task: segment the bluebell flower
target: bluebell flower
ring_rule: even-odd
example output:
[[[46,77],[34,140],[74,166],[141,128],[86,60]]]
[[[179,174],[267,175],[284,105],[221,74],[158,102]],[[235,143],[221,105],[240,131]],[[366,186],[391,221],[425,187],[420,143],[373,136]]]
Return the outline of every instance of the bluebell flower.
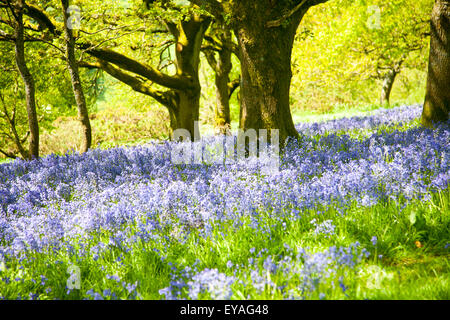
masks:
[[[338,220],[352,204],[363,208],[402,198],[408,203],[412,199],[430,199],[430,193],[448,189],[450,161],[450,136],[449,123],[441,124],[433,131],[419,126],[400,131],[395,127],[402,123],[408,123],[420,116],[422,106],[415,105],[379,110],[367,115],[315,123],[303,123],[296,126],[301,137],[302,145],[288,143],[277,173],[263,173],[257,161],[237,161],[231,157],[225,165],[205,164],[175,166],[171,160],[172,142],[154,143],[145,146],[112,148],[107,150],[94,149],[82,154],[70,152],[65,155],[51,155],[36,161],[18,160],[0,165],[0,262],[9,257],[19,259],[28,252],[60,252],[72,259],[92,257],[94,261],[111,249],[119,251],[117,259],[122,260],[121,252],[129,252],[137,241],[176,242],[182,245],[189,234],[194,231],[204,238],[210,237],[216,225],[229,222],[239,229],[245,221],[250,221],[248,227],[271,237],[271,227],[264,224],[260,218],[262,212],[270,214],[278,228],[288,220],[296,222],[306,210],[317,210],[312,231],[317,236],[333,237],[337,232],[332,220],[321,221],[321,212],[325,206],[335,208]],[[296,269],[301,284],[297,291],[307,293],[340,269],[355,268],[360,261],[368,256],[368,251],[355,245],[345,248],[331,247],[322,252],[312,253],[302,248],[297,250],[296,264],[285,257],[268,256],[268,250],[251,248],[248,265],[234,266],[234,270],[244,270],[249,267],[262,277],[263,272],[285,272]],[[228,275],[206,270],[186,272],[162,293],[169,298],[179,297],[182,291],[196,296],[204,294],[221,295],[206,285],[204,279],[213,279],[217,285],[231,283]],[[107,235],[106,242],[91,246],[88,238],[101,232]],[[165,264],[164,249],[158,251],[153,250]],[[120,277],[109,275],[105,278],[121,283]],[[259,278],[255,285],[259,288],[268,284]],[[206,137],[205,142],[217,143],[216,137]],[[182,273],[177,266],[172,266],[172,273]],[[169,228],[174,231],[168,236],[163,231]],[[379,239],[372,237],[371,241],[374,247]],[[380,129],[380,125],[390,129],[385,132]],[[228,296],[231,289],[225,290],[224,296]],[[106,266],[99,265],[103,272]],[[35,283],[46,283],[41,279]]]

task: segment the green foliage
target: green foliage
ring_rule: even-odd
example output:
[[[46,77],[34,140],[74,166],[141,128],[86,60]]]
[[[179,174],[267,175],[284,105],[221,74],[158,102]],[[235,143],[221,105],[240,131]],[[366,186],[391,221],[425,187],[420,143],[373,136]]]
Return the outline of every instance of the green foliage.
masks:
[[[423,101],[426,73],[426,65],[429,47],[429,39],[427,35],[429,31],[429,17],[433,3],[431,0],[364,1],[337,0],[328,2],[322,5],[311,8],[305,16],[297,33],[293,56],[292,102],[297,108],[327,111],[337,104],[346,104],[352,106],[363,104],[372,104],[378,100],[381,89],[381,81],[389,69],[393,68],[400,59],[404,58],[398,86],[394,83],[393,100],[400,102],[419,102]]]
[[[305,112],[320,113],[358,108],[362,110],[369,110],[378,103],[381,82],[387,70],[405,56],[401,71],[396,80],[392,94],[393,104],[423,102],[428,51],[429,16],[433,0],[366,1],[336,0],[311,8],[305,16],[297,33],[292,58],[293,76],[291,88],[291,101],[297,121]],[[150,1],[147,7],[142,0],[87,1],[75,0],[70,3],[81,8],[80,30],[76,34],[78,43],[94,43],[103,48],[110,48],[172,75],[176,72],[175,65],[174,40],[161,21],[165,19],[175,22],[188,18],[193,12],[204,13],[201,8],[194,8],[186,1],[170,1],[160,0]],[[76,117],[75,103],[65,63],[62,58],[63,36],[51,36],[48,32],[32,31],[40,25],[35,21],[26,17],[27,33],[48,42],[26,42],[28,64],[36,82],[37,104],[42,136],[49,137],[64,132],[56,127],[62,123],[58,117]],[[90,113],[102,112],[113,113],[114,107],[129,108],[128,118],[141,117],[145,112],[158,113],[167,122],[164,108],[152,100],[134,92],[128,87],[108,80],[97,70],[81,69],[81,75]],[[28,132],[22,84],[15,69],[12,43],[0,42],[0,87],[10,109],[15,105],[17,109],[17,127],[22,137]],[[215,96],[214,75],[202,56],[200,75],[202,87],[200,117],[204,133],[213,133]],[[104,135],[111,137],[112,141],[102,140],[105,144],[130,143],[133,136],[138,140],[154,137],[167,137],[164,127],[158,125],[148,133],[126,135],[126,129],[117,127],[114,120],[105,115],[116,129],[116,135]],[[62,24],[61,3],[57,0],[36,0],[27,2],[43,10],[59,28]],[[239,113],[239,103],[235,92],[231,100],[232,129],[238,127]],[[233,68],[229,79],[236,79],[240,73],[239,62],[233,55]],[[77,48],[77,60],[96,62]],[[0,115],[0,132],[9,133],[4,116]],[[0,138],[0,148],[12,148],[11,141]],[[0,29],[11,34],[12,28],[1,22]],[[70,135],[64,134],[64,139],[76,139],[78,134],[76,130]],[[50,142],[40,139],[46,150],[52,150]],[[61,145],[76,147],[78,141],[69,141]],[[5,9],[0,9],[1,19],[8,20]],[[226,22],[232,18],[224,12]],[[109,128],[106,124],[98,127],[104,129]],[[165,89],[154,84],[154,89]]]

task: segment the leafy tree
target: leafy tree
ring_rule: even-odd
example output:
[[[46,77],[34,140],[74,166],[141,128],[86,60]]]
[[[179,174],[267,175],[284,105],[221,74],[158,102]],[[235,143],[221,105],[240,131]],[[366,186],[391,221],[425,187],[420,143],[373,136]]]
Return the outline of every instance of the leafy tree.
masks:
[[[365,28],[356,28],[355,32],[356,48],[370,59],[369,69],[374,77],[382,81],[380,97],[380,104],[388,104],[392,87],[396,77],[400,73],[403,66],[423,69],[426,65],[426,59],[422,58],[425,54],[428,47],[429,25],[428,11],[431,6],[431,0],[420,1],[402,0],[388,1],[373,1],[369,3],[364,0],[352,4],[353,7],[358,6],[361,11],[361,17],[365,18]]]
[[[82,49],[80,53],[82,57],[87,53],[98,60],[88,60],[78,63],[82,67],[102,69],[117,79],[128,85],[135,90],[150,96],[167,107],[169,111],[172,130],[180,128],[187,129],[194,137],[194,122],[198,120],[199,114],[200,85],[198,77],[198,67],[200,60],[200,50],[203,36],[210,23],[211,19],[188,6],[171,5],[165,1],[153,1],[146,13],[137,4],[143,1],[121,1],[119,6],[110,3],[96,2],[83,3],[85,10],[88,14],[83,16],[83,28],[78,32],[77,46]],[[164,33],[169,35],[173,38],[164,42],[170,44],[174,43],[175,50],[175,75],[169,75],[146,63],[154,61],[152,57],[140,61],[127,55],[132,51],[138,49],[141,57],[146,44],[141,45],[132,36],[140,32],[150,36],[156,33]],[[56,1],[50,2],[39,2],[32,6],[27,5],[27,14],[39,22],[39,31],[45,30],[51,35],[41,35],[49,39],[39,39],[60,50],[64,18],[57,14],[57,10],[49,10],[58,5]],[[117,50],[110,50],[111,46],[119,47],[125,44],[118,42],[119,38],[133,41],[125,43],[128,49],[121,52]],[[118,23],[119,16],[125,22],[122,26]],[[149,16],[154,19],[147,26]],[[159,26],[155,26],[155,21],[160,22]],[[63,39],[62,43],[66,45],[67,41]],[[162,21],[164,28],[160,29]],[[138,23],[142,25],[135,28]]]
[[[293,99],[300,101],[311,109],[322,107],[317,105],[374,103],[376,98],[382,104],[388,104],[394,82],[403,71],[407,71],[402,80],[412,83],[413,79],[407,79],[406,74],[422,74],[427,64],[429,28],[429,12],[432,6],[432,0],[398,0],[394,1],[336,0],[312,9],[306,14],[296,38],[295,47],[293,54],[293,85],[303,90],[293,93]],[[409,88],[398,88],[405,91]]]
[[[72,106],[76,103],[66,71],[67,66],[66,62],[65,49],[66,42],[63,37],[63,17],[60,10],[54,9],[60,7],[60,2],[55,1],[30,1],[24,2],[24,8],[23,12],[25,53],[29,70],[34,77],[36,108],[37,117],[40,127],[48,131],[54,130],[52,123],[58,116],[74,114]],[[5,139],[0,140],[0,148],[5,156],[14,157],[21,153],[17,144],[18,140],[14,138],[14,130],[21,137],[30,137],[30,130],[23,126],[23,113],[20,105],[25,104],[25,91],[18,88],[17,82],[18,75],[10,65],[14,59],[9,52],[11,45],[15,46],[14,25],[14,20],[7,2],[0,1],[0,40],[2,44],[0,52],[1,67],[8,71],[0,74],[4,104],[0,116],[0,123],[3,123],[1,133]],[[82,72],[81,77],[85,80],[78,83],[84,86],[88,93],[85,98],[87,106],[92,106],[101,90],[97,84],[98,74],[93,74],[89,72]]]
[[[170,116],[171,130],[184,129],[188,130],[193,139],[195,135],[194,123],[199,119],[200,83],[198,74],[200,59],[200,50],[204,34],[211,23],[211,19],[190,7],[174,5],[165,1],[153,1],[148,3],[148,11],[144,12],[138,7],[136,17],[140,19],[149,18],[154,21],[158,18],[165,28],[161,31],[161,26],[157,27],[151,22],[148,30],[143,30],[149,34],[160,33],[170,35],[171,39],[165,39],[164,44],[174,44],[175,58],[175,74],[171,75],[160,70],[161,68],[154,67],[144,61],[154,62],[149,59],[134,58],[119,51],[101,47],[93,42],[85,42],[81,46],[85,52],[98,60],[94,62],[86,61],[83,65],[87,67],[95,67],[100,68],[112,76],[126,84],[136,91],[150,96],[167,108]],[[137,47],[144,49],[137,43]],[[144,55],[146,50],[142,50]]]

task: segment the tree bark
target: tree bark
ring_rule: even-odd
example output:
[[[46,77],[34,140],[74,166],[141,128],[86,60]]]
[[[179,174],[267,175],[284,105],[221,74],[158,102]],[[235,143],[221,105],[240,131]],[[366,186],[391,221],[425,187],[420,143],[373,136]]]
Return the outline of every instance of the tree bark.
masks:
[[[34,80],[27,66],[26,62],[24,42],[24,27],[23,20],[24,0],[17,0],[16,6],[13,10],[13,14],[15,17],[15,55],[16,63],[17,67],[25,86],[26,107],[28,118],[28,122],[30,133],[29,144],[28,159],[39,158],[39,129],[36,109],[35,96],[35,87]]]
[[[403,63],[406,58],[406,55],[403,55],[401,59],[396,62],[394,66],[390,69],[389,70],[385,76],[382,87],[380,99],[380,103],[381,105],[385,105],[385,104],[389,105],[390,100],[390,96],[392,89],[393,85],[397,75],[400,73],[401,67]]]
[[[431,15],[431,29],[430,50],[427,83],[426,92],[421,121],[424,126],[433,127],[433,122],[444,122],[449,119],[450,105],[450,0],[436,0]]]
[[[380,99],[380,104],[383,105],[389,105],[391,91],[397,74],[392,68],[391,70],[389,70],[385,77],[383,81]]]
[[[92,139],[91,125],[90,123],[86,101],[80,79],[78,67],[78,64],[75,57],[75,39],[72,31],[68,26],[68,22],[69,16],[67,12],[69,4],[69,0],[61,0],[63,10],[64,28],[66,47],[66,56],[68,69],[70,74],[73,91],[77,106],[78,112],[78,118],[81,124],[82,130],[82,142],[80,150],[83,153],[87,151],[91,147]]]
[[[209,26],[211,19],[193,13],[189,20],[182,21],[175,26],[173,23],[168,23],[169,30],[175,36],[176,44],[176,56],[177,76],[190,80],[190,86],[181,90],[176,88],[174,91],[176,95],[175,104],[171,112],[171,126],[172,130],[181,129],[185,129],[189,131],[192,141],[195,137],[199,138],[195,131],[195,122],[199,120],[199,115],[201,88],[199,76],[200,50],[204,35]]]
[[[232,91],[234,88],[230,87],[230,82],[229,75],[232,69],[232,64],[231,60],[232,50],[230,47],[231,39],[231,33],[228,29],[222,32],[221,46],[217,49],[218,55],[218,59],[215,58],[215,50],[206,50],[205,55],[209,64],[213,70],[215,74],[216,97],[215,116],[215,125],[217,132],[222,135],[226,135],[230,134],[231,128],[230,103],[229,102]]]
[[[259,1],[251,6],[247,5],[241,6],[242,18],[236,22],[235,31],[239,42],[241,63],[241,106],[240,127],[245,130],[250,129],[269,129],[278,129],[281,145],[289,137],[298,138],[298,133],[295,129],[291,114],[289,101],[290,93],[290,84],[292,75],[291,68],[291,56],[295,34],[298,26],[307,9],[303,8],[295,12],[280,26],[267,26],[268,21],[272,20],[270,14],[271,10],[269,1]]]
[[[224,134],[225,135],[230,133],[231,127],[230,105],[229,98],[229,74],[232,68],[231,59],[231,52],[228,48],[224,47],[219,52],[218,67],[218,71],[215,76],[216,94],[215,122],[215,125],[218,130],[220,134]]]

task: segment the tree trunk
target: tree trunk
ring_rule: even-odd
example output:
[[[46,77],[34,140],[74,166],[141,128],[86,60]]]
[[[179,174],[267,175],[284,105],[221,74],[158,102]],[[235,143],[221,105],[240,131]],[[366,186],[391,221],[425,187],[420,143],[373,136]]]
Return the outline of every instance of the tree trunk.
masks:
[[[394,69],[390,69],[392,70],[389,70],[384,79],[383,82],[380,99],[380,104],[383,105],[389,105],[390,96],[391,92],[397,73]]]
[[[171,137],[175,130],[180,129],[186,129],[189,133],[192,140],[199,135],[195,133],[195,121],[199,121],[199,109],[200,91],[196,92],[185,92],[181,91],[176,93],[177,99],[173,107],[168,107],[170,117]]]
[[[218,71],[215,75],[216,95],[215,121],[215,125],[219,133],[225,135],[230,133],[231,127],[231,122],[229,96],[229,89],[228,85],[229,81],[229,74],[232,68],[231,59],[231,50],[225,47],[219,51],[218,67]]]
[[[406,54],[403,54],[400,59],[395,62],[393,67],[390,68],[388,72],[385,76],[382,87],[380,99],[380,103],[381,105],[385,105],[385,104],[389,105],[391,91],[395,80],[397,75],[401,72],[401,67],[407,56]]]
[[[444,122],[449,119],[450,105],[450,0],[436,0],[431,15],[431,28],[430,51],[429,59],[427,83],[425,100],[422,115],[421,122],[424,126],[433,127],[433,122]]]
[[[198,75],[200,58],[200,50],[204,35],[210,23],[210,19],[205,17],[193,14],[188,21],[183,21],[177,25],[168,22],[168,26],[176,40],[176,54],[177,76],[188,78],[190,82],[190,86],[183,90],[174,90],[177,96],[176,104],[172,110],[170,110],[171,116],[171,126],[172,130],[181,129],[187,129],[191,135],[191,139],[196,138],[194,122],[199,120],[199,114],[201,87]]]
[[[16,19],[15,28],[15,57],[18,70],[24,82],[25,87],[26,105],[30,134],[28,158],[30,159],[39,157],[39,130],[35,100],[35,89],[34,80],[28,68],[26,63],[24,41],[24,28],[23,19],[24,1],[22,0],[17,1],[16,9],[14,13]]]
[[[78,110],[78,118],[82,127],[82,144],[80,150],[83,153],[87,151],[91,147],[92,139],[91,127],[85,98],[79,74],[78,65],[75,56],[75,40],[72,31],[68,26],[68,22],[69,16],[67,12],[69,4],[69,0],[61,0],[63,11],[64,27],[66,46],[66,55],[67,63],[71,79],[72,86]]]
[[[232,64],[231,60],[232,50],[230,46],[232,42],[230,30],[225,29],[221,35],[221,45],[218,50],[218,59],[215,58],[215,50],[209,50],[205,51],[205,55],[209,64],[213,70],[215,74],[216,97],[215,116],[215,126],[218,133],[224,135],[230,134],[231,127],[230,104],[229,102],[232,91],[236,88],[230,88],[229,75],[232,69]]]
[[[291,68],[291,55],[295,33],[300,22],[307,9],[302,8],[292,14],[280,26],[267,26],[267,22],[273,19],[274,15],[271,10],[269,1],[257,1],[251,6],[245,5],[241,7],[243,19],[237,20],[235,27],[235,33],[238,37],[241,61],[241,106],[240,127],[245,130],[250,129],[278,129],[281,145],[289,137],[298,138],[298,133],[295,129],[290,110],[290,84],[292,75]],[[280,13],[276,9],[275,14]]]

